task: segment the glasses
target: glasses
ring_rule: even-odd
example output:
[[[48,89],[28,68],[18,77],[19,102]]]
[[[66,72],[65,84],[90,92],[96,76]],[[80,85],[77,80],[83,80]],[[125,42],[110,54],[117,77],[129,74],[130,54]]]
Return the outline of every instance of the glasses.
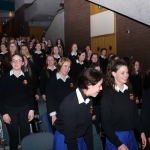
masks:
[[[10,46],[10,48],[16,48],[16,46]]]
[[[12,63],[21,63],[23,61],[21,60],[12,60]]]

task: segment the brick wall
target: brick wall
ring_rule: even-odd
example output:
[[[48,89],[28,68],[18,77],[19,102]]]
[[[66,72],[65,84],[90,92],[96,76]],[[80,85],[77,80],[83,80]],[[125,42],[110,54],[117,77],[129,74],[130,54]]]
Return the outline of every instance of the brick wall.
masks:
[[[86,45],[90,45],[90,4],[88,1],[82,0],[66,0],[64,1],[65,25],[65,50],[66,52],[70,52],[70,50],[72,43],[77,43],[79,47],[79,48],[84,49]]]
[[[139,61],[141,65],[141,69],[143,72],[147,70],[148,67],[150,67],[150,27],[138,22],[124,16],[117,14],[116,17],[116,22],[117,40],[117,54],[121,57],[128,56],[131,58],[132,55],[133,57],[133,59]],[[132,30],[131,31],[129,34],[125,32],[128,29]]]
[[[28,4],[26,4],[24,5],[18,9],[15,13],[15,17],[8,23],[3,27],[3,33],[7,33],[8,36],[15,37],[15,38],[21,36],[29,36],[30,34],[30,29],[28,25],[28,22],[25,22],[24,15],[25,17],[25,12],[24,12],[25,10],[28,6]]]

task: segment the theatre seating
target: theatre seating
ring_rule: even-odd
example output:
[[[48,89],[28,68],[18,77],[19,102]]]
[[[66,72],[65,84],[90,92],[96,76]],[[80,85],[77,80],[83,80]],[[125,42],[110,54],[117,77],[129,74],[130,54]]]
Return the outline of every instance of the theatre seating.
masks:
[[[53,146],[53,141],[54,137],[52,133],[46,132],[39,132],[41,133],[37,133],[26,136],[22,141],[22,150],[52,150]]]
[[[93,123],[92,127],[93,125],[93,140],[94,150],[102,150],[102,144],[100,135],[98,134],[97,133],[95,125]]]

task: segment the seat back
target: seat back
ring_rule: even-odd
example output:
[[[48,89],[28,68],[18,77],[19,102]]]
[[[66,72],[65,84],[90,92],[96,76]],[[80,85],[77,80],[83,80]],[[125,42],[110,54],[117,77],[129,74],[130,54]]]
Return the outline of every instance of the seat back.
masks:
[[[47,150],[52,149],[53,145],[53,141],[54,137],[52,133],[46,132],[40,132],[42,133],[37,133],[29,135],[24,138],[23,137],[22,144],[22,150]]]
[[[100,135],[98,134],[97,133],[95,125],[94,124],[92,125],[93,131],[93,140],[94,150],[102,150],[102,143]]]
[[[39,115],[40,119],[42,122],[42,127],[44,131],[53,133],[53,131],[51,125],[50,125],[47,112],[46,103],[41,103],[43,104],[39,104],[39,109],[38,107],[39,111]]]

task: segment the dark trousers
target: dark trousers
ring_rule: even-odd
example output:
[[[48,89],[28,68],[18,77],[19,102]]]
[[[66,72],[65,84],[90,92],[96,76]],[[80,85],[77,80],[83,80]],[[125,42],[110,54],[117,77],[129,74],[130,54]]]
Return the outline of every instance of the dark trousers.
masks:
[[[21,140],[26,136],[30,134],[30,128],[28,120],[28,116],[29,108],[27,104],[26,106],[20,107],[16,107],[6,106],[6,109],[11,119],[11,123],[10,124],[6,124],[7,126],[8,131],[10,140],[10,150],[18,150],[19,138],[19,127],[20,129],[20,134]]]

